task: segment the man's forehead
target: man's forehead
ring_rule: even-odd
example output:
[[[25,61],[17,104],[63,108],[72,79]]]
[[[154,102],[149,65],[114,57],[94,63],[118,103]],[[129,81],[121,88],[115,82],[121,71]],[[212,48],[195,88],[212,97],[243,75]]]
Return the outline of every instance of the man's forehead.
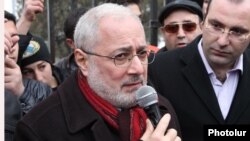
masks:
[[[196,14],[190,12],[186,10],[181,10],[180,8],[180,10],[173,12],[167,17],[165,18],[164,23],[169,22],[176,22],[189,21],[191,20],[195,22],[199,21],[199,16]],[[184,14],[185,16],[182,15]]]
[[[250,24],[249,22],[250,18],[249,14],[250,6],[250,1],[247,0],[249,5],[244,5],[247,3],[245,2],[240,3],[236,3],[225,0],[220,0],[222,1],[213,1],[211,4],[209,9],[207,13],[207,18],[206,16],[205,22],[212,19],[216,20],[226,25],[231,26],[237,26],[247,28],[249,29],[250,28]],[[223,7],[223,5],[228,5],[225,7]],[[235,10],[230,10],[233,9]]]
[[[188,15],[194,16],[198,18],[199,18],[198,14],[191,12],[185,9],[177,9],[173,11],[164,19],[168,19],[168,18],[173,16],[171,15],[175,15],[180,13]],[[177,17],[175,18],[179,18],[181,17]]]
[[[13,22],[13,21],[6,18],[4,20],[5,25],[6,24],[13,24],[15,27],[15,22]]]

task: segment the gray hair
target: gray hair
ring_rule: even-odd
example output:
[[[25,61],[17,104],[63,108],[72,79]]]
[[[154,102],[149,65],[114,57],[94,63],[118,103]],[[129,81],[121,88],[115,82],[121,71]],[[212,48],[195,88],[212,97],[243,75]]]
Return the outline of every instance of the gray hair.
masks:
[[[79,20],[76,26],[74,34],[74,41],[77,48],[80,48],[87,51],[91,51],[100,40],[101,39],[101,35],[99,33],[99,26],[100,20],[104,17],[109,16],[113,16],[121,18],[124,17],[133,17],[141,23],[140,19],[129,9],[123,6],[115,4],[107,3],[105,3],[91,9],[84,14]]]

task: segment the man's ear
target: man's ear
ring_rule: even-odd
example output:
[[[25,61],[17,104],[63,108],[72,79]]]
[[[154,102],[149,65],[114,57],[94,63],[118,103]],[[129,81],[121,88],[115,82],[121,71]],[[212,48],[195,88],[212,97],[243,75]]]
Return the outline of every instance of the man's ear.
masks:
[[[88,75],[88,58],[87,54],[82,51],[82,50],[78,48],[77,47],[74,51],[75,60],[77,65],[85,77],[86,76]]]
[[[74,50],[75,49],[75,45],[73,40],[69,38],[66,38],[66,43],[70,48]]]

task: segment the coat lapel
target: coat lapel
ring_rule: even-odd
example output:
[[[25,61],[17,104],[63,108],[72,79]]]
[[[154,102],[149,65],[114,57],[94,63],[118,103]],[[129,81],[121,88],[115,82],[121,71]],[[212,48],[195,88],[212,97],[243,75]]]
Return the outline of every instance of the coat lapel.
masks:
[[[244,53],[243,66],[243,74],[240,78],[236,92],[234,99],[232,103],[231,108],[228,115],[226,122],[230,124],[233,124],[237,122],[237,121],[243,113],[248,106],[249,108],[250,100],[250,88],[249,90],[250,82],[250,73],[249,75],[250,69],[250,59],[249,54]]]
[[[196,95],[203,101],[207,108],[214,117],[219,123],[223,123],[225,121],[224,120],[221,113],[217,99],[211,83],[206,70],[199,53],[198,50],[198,43],[200,40],[200,38],[198,38],[188,46],[186,47],[181,56],[180,56],[182,61],[186,64],[182,71],[183,74],[186,78],[195,91]]]
[[[90,106],[89,105],[87,101],[82,95],[78,86],[76,73],[73,74],[75,75],[70,76],[70,79],[67,79],[63,86],[62,84],[63,89],[58,89],[58,91],[62,105],[63,111],[68,129],[70,133],[74,133],[78,132],[82,130],[91,130],[93,135],[95,139],[95,141],[104,141],[102,140],[115,141],[114,136],[110,131],[103,120],[95,110]],[[66,86],[74,86],[74,88],[70,88]],[[87,129],[87,128],[91,128],[92,129]]]

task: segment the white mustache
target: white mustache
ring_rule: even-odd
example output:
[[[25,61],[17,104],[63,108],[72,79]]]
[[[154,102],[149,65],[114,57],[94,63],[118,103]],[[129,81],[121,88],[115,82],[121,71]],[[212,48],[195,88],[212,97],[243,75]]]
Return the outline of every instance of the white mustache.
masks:
[[[140,82],[144,84],[146,82],[145,79],[140,76],[136,75],[137,76],[133,76],[128,80],[124,82],[123,81],[123,85],[126,85],[127,84]]]

